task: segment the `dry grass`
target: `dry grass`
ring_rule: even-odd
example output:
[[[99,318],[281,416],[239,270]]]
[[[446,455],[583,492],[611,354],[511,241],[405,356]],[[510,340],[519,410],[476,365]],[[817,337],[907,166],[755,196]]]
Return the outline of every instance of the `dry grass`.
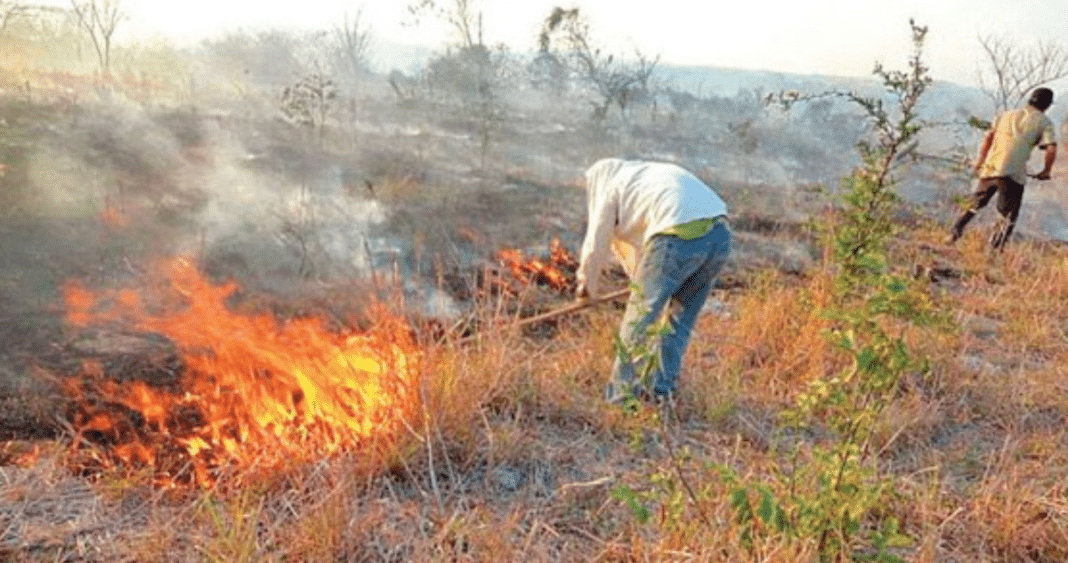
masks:
[[[477,310],[478,337],[425,337],[421,405],[395,449],[374,459],[350,453],[289,469],[256,481],[235,478],[202,490],[152,488],[150,474],[129,468],[111,473],[75,476],[63,464],[67,438],[25,436],[0,450],[0,559],[23,561],[278,561],[731,561],[776,562],[818,561],[811,541],[767,540],[748,547],[741,542],[720,468],[731,467],[746,480],[759,481],[783,460],[778,443],[779,413],[808,382],[834,373],[847,361],[824,340],[831,276],[818,261],[766,257],[770,250],[805,247],[795,231],[770,232],[755,210],[745,228],[746,255],[728,275],[739,284],[716,292],[686,357],[679,406],[670,418],[649,407],[631,413],[602,402],[620,310],[607,304],[535,329],[513,328],[517,307],[490,301]],[[881,468],[897,489],[885,509],[914,541],[898,554],[914,562],[1062,561],[1068,559],[1068,400],[1064,384],[1068,360],[1068,248],[1037,240],[1017,240],[1000,256],[986,253],[978,227],[953,248],[943,247],[940,227],[920,224],[895,242],[891,265],[920,279],[948,323],[905,333],[914,353],[930,360],[929,374],[910,374],[883,415],[876,437]],[[367,154],[373,187],[385,203],[426,208],[397,220],[403,233],[432,253],[462,243],[485,252],[501,240],[532,240],[549,228],[567,230],[581,213],[571,181],[524,178],[511,196],[491,193],[457,203],[470,186],[427,180],[418,169],[441,156],[391,150]],[[40,401],[49,386],[3,367],[3,406],[23,419],[44,420],[62,404]],[[321,291],[327,306],[283,295],[279,316],[298,316],[310,310],[346,312],[371,289],[340,285]],[[124,248],[123,256],[86,269],[113,282],[115,265],[139,258]],[[644,523],[618,494],[625,487],[639,495],[649,515]],[[4,348],[9,355],[55,354],[62,335],[50,335],[44,350]],[[774,209],[773,189],[743,194],[750,205]],[[529,212],[548,201],[567,201],[542,216]],[[10,309],[15,315],[44,314],[41,310]],[[77,246],[75,233],[55,246]],[[23,325],[5,323],[13,339]]]
[[[756,272],[748,289],[716,293],[725,312],[703,316],[689,355],[677,418],[664,422],[650,409],[631,416],[598,400],[610,365],[610,341],[620,312],[609,305],[558,324],[550,337],[505,328],[485,331],[474,341],[448,341],[428,351],[423,423],[411,429],[410,446],[382,470],[369,475],[351,470],[361,461],[340,456],[287,474],[256,487],[175,494],[155,492],[136,480],[87,482],[64,474],[55,458],[43,457],[29,468],[3,468],[5,546],[24,560],[193,561],[804,561],[817,559],[807,542],[766,542],[745,550],[734,527],[726,486],[714,466],[726,465],[755,480],[775,462],[776,414],[809,379],[830,373],[841,361],[820,336],[823,325],[815,307],[827,294],[827,275],[817,270],[804,278]],[[1000,256],[989,257],[973,238],[953,250],[925,243],[939,232],[924,229],[897,250],[904,262],[959,267],[959,277],[929,285],[933,296],[954,321],[914,339],[914,349],[932,360],[929,376],[911,378],[886,413],[879,440],[883,468],[896,483],[896,497],[887,509],[916,541],[901,553],[909,561],[1059,561],[1067,557],[1066,441],[1063,381],[1066,347],[1058,328],[1068,323],[1068,310],[1061,299],[1068,285],[1054,274],[1064,267],[1068,249],[1035,241],[1020,241]],[[670,475],[682,475],[698,494],[651,495],[649,521],[642,524],[612,492],[622,486],[653,494]],[[511,316],[486,319],[506,327]],[[68,521],[66,529],[45,520]],[[682,450],[691,461],[679,465]]]

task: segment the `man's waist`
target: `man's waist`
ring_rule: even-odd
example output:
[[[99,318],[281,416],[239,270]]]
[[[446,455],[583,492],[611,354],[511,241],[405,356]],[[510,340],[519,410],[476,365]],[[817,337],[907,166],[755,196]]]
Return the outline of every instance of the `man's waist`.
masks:
[[[1019,186],[1023,186],[1025,182],[1013,176],[1005,175],[999,175],[995,176],[982,176],[978,179],[980,184],[998,183],[999,184],[1011,184]]]
[[[656,234],[669,235],[688,240],[698,238],[707,234],[713,230],[717,224],[725,223],[727,219],[726,215],[720,215],[713,217],[696,219],[661,231]]]

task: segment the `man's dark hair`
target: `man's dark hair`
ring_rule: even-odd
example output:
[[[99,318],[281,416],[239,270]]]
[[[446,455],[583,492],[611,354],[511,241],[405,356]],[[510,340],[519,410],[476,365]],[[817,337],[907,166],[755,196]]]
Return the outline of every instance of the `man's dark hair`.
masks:
[[[1028,102],[1028,104],[1044,112],[1052,103],[1053,99],[1053,92],[1048,88],[1041,87],[1034,90]]]

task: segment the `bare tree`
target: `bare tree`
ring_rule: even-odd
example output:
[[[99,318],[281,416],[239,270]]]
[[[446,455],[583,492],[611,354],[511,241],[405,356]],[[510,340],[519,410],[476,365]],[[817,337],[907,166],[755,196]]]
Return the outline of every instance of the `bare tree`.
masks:
[[[13,20],[29,11],[29,6],[15,2],[0,1],[0,36],[2,36],[8,25]]]
[[[478,0],[414,0],[408,7],[409,13],[417,25],[422,17],[430,15],[444,22],[451,27],[456,34],[462,48],[470,48],[483,45],[482,28],[482,12],[477,8]]]
[[[592,84],[597,91],[599,98],[594,104],[593,116],[597,121],[603,120],[612,104],[616,104],[623,112],[636,94],[648,90],[650,81],[659,60],[659,56],[651,59],[639,51],[635,52],[636,61],[627,63],[611,54],[606,54],[591,43],[589,25],[577,8],[567,9],[555,7],[543,23],[539,38],[539,50],[542,56],[559,56],[569,60],[579,75]]]
[[[457,95],[466,103],[473,102],[484,109],[491,108],[495,105],[497,78],[501,71],[502,57],[493,57],[493,50],[483,43],[482,11],[477,8],[478,0],[414,0],[407,8],[417,26],[422,18],[430,16],[446,23],[455,33],[458,43],[448,45],[445,53],[435,57],[429,62],[425,74],[430,88],[438,87],[448,93]]]
[[[71,0],[72,8],[74,14],[80,27],[86,31],[96,51],[101,68],[104,72],[108,72],[110,67],[110,54],[113,35],[120,21],[125,18],[125,14],[121,7],[121,0]]]
[[[1068,48],[1064,44],[1049,40],[1043,40],[1031,45],[1021,45],[1003,37],[989,35],[978,37],[985,54],[989,77],[984,73],[980,73],[980,82],[984,90],[993,102],[997,111],[1002,111],[1019,105],[1033,89],[1068,75]],[[987,86],[987,80],[991,80],[992,84]]]
[[[366,72],[369,66],[372,43],[372,34],[369,25],[364,22],[362,9],[357,11],[352,20],[346,15],[343,24],[334,30],[338,61],[342,71],[355,81]]]
[[[504,120],[506,108],[500,93],[509,79],[508,52],[503,45],[492,48],[484,43],[482,13],[478,6],[479,0],[413,0],[407,9],[417,25],[422,17],[430,15],[444,22],[454,30],[460,46],[454,53],[451,48],[428,63],[425,74],[430,87],[439,86],[450,95],[454,95],[478,120],[482,167],[486,168],[490,147],[500,125]]]

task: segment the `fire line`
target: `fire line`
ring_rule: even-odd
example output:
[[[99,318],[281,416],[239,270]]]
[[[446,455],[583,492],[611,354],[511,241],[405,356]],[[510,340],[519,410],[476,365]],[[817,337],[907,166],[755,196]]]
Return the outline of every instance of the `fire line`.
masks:
[[[87,469],[152,467],[161,483],[186,482],[211,483],[221,471],[257,472],[346,451],[375,452],[394,444],[401,437],[405,419],[418,411],[420,355],[404,322],[379,309],[374,312],[377,328],[371,333],[333,334],[321,319],[301,318],[280,322],[267,315],[240,315],[228,309],[225,302],[238,288],[236,284],[213,285],[201,276],[189,258],[173,259],[163,296],[147,296],[129,290],[98,295],[70,283],[65,292],[68,322],[75,326],[103,325],[162,335],[178,349],[184,368],[173,389],[135,380],[119,383],[90,361],[78,377],[68,379],[65,388],[73,400],[69,419],[77,435],[72,447],[72,459]]]

